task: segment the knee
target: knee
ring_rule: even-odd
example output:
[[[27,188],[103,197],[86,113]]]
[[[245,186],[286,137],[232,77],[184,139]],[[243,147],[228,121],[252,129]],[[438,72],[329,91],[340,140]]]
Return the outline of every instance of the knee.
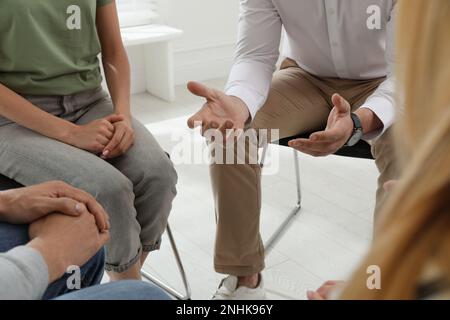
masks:
[[[120,195],[124,195],[128,197],[133,191],[133,183],[124,175],[118,171],[114,170],[114,174],[109,175],[104,177],[101,182],[102,188],[99,194],[102,194],[110,199],[113,197],[120,197]]]
[[[176,185],[178,181],[178,176],[176,171],[172,162],[168,157],[164,157],[161,161],[160,166],[161,170],[158,175],[158,179],[156,180],[160,181],[161,188],[164,190],[170,191],[174,194],[176,194]]]
[[[131,181],[119,171],[112,167],[110,168],[106,166],[104,167],[97,167],[77,177],[76,182],[72,185],[80,188],[91,194],[98,202],[104,206],[114,206],[115,201],[122,201],[130,197],[133,192],[133,185]]]
[[[167,194],[176,195],[176,186],[178,179],[177,173],[170,159],[164,155],[163,157],[156,161],[146,166],[143,166],[144,170],[143,175],[144,176],[143,181],[146,188],[154,190],[161,193]]]

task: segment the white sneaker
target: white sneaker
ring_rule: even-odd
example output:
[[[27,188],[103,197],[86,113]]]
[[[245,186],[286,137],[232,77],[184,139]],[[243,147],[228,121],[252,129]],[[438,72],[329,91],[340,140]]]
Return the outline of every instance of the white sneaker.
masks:
[[[222,280],[220,284],[218,289],[214,295],[212,299],[215,300],[266,300],[265,291],[263,286],[263,282],[262,275],[260,275],[259,283],[256,288],[250,288],[242,286],[238,288],[238,278],[235,276],[229,276]]]

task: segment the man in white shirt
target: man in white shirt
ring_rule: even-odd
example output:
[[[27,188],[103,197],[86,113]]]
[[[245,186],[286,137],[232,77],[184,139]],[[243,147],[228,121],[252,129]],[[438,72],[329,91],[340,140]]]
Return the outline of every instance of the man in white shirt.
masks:
[[[279,138],[314,132],[308,139],[300,139],[290,142],[290,146],[314,156],[325,156],[333,153],[347,144],[352,145],[362,138],[372,142],[374,155],[380,172],[379,189],[377,193],[377,211],[383,199],[383,183],[395,177],[391,146],[389,142],[389,130],[395,119],[393,66],[394,60],[393,44],[395,0],[240,0],[241,7],[236,57],[225,92],[209,88],[198,83],[192,83],[188,85],[191,92],[208,100],[201,110],[188,120],[188,125],[192,128],[201,122],[203,133],[210,129],[217,129],[223,132],[227,129],[279,129]],[[215,254],[215,270],[229,275],[221,284],[214,298],[223,299],[259,299],[265,297],[260,273],[264,267],[264,249],[259,232],[259,222],[261,199],[260,181],[261,169],[256,163],[222,165],[213,163],[210,167],[218,221]],[[279,54],[280,41],[282,33],[286,36],[283,51],[285,59],[279,71],[274,73]]]

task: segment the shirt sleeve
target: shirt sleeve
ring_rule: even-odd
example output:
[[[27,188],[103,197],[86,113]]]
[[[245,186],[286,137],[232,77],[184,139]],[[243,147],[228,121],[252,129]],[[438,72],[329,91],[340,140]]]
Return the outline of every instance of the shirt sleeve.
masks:
[[[97,7],[100,7],[108,4],[114,1],[112,0],[97,0]]]
[[[41,299],[48,285],[48,268],[44,259],[39,252],[32,248],[25,246],[21,246],[13,249],[6,253],[0,255],[0,300],[34,300]]]
[[[388,64],[388,74],[386,79],[368,99],[364,103],[361,108],[366,108],[372,110],[376,116],[380,119],[383,124],[383,128],[375,132],[372,132],[364,136],[364,140],[369,140],[374,139],[382,135],[386,130],[390,128],[395,121],[396,117],[396,99],[395,95],[396,89],[396,84],[394,72],[395,58],[395,42],[396,8],[395,2],[392,10],[391,15],[387,24],[386,55],[386,60]]]
[[[253,119],[258,110],[260,109],[267,99],[273,75],[279,55],[279,48],[281,36],[282,22],[277,10],[271,0],[240,0],[240,7],[239,30],[234,64],[231,70],[227,85],[225,91],[228,95],[236,96],[245,102]]]

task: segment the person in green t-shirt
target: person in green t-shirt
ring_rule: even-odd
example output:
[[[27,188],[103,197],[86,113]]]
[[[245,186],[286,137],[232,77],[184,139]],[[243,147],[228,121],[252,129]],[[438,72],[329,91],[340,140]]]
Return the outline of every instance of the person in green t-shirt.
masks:
[[[110,221],[107,227],[112,237],[106,247],[106,268],[112,280],[129,279],[140,279],[140,270],[149,252],[159,249],[176,190],[177,175],[170,160],[151,134],[142,124],[132,117],[130,110],[130,70],[126,52],[122,44],[116,6],[113,0],[44,0],[40,1],[24,0],[1,0],[0,5],[0,174],[25,186],[29,186],[52,180],[61,180],[93,195],[109,214]],[[110,95],[101,89],[100,54]],[[63,192],[53,196],[65,198]],[[87,208],[93,212],[95,208]]]

